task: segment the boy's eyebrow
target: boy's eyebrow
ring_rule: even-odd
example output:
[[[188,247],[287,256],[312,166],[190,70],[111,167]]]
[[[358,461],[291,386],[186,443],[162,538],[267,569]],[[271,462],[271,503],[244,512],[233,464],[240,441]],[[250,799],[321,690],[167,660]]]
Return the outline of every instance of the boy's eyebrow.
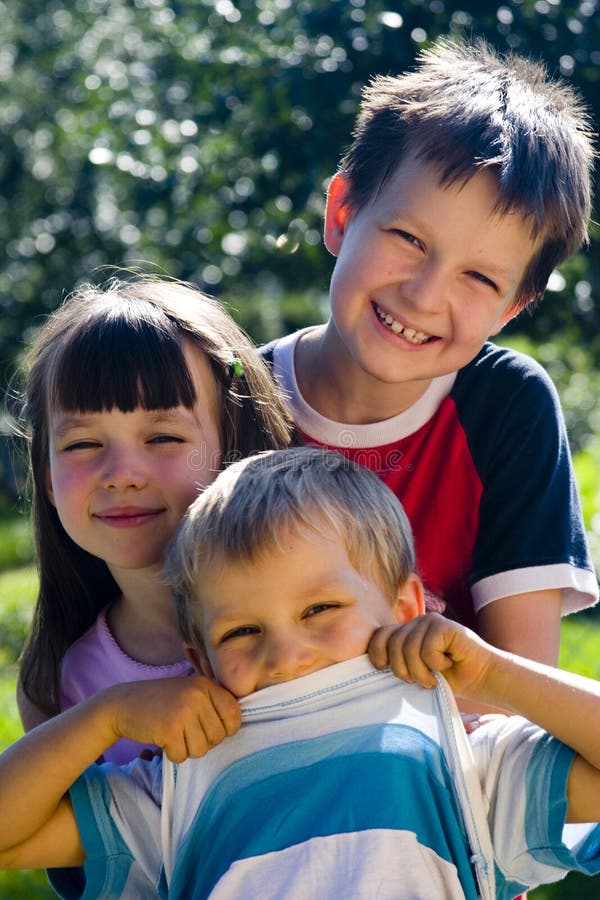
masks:
[[[299,596],[302,598],[310,599],[313,594],[317,591],[321,594],[339,594],[348,595],[350,592],[342,577],[338,576],[327,581],[320,581],[302,591]]]
[[[296,599],[301,602],[309,602],[317,591],[319,594],[319,599],[323,599],[323,596],[339,597],[340,599],[347,598],[355,594],[340,580],[336,579],[331,581],[323,582],[317,582],[298,593]],[[250,612],[246,610],[241,606],[237,606],[232,608],[221,607],[218,612],[211,618],[210,627],[213,627],[215,623],[221,624],[246,618],[251,619],[255,611]]]

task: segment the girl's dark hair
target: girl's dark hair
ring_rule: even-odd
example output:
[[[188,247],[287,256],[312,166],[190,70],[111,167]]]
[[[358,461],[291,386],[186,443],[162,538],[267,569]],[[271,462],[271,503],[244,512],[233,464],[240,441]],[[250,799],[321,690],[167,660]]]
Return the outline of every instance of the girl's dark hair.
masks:
[[[50,417],[57,408],[69,412],[132,411],[139,406],[147,410],[183,405],[192,409],[197,395],[184,357],[184,343],[195,346],[208,359],[215,381],[215,418],[219,428],[222,466],[261,450],[286,447],[290,442],[293,430],[288,412],[268,370],[249,339],[219,303],[189,285],[164,279],[138,277],[128,280],[113,278],[103,287],[85,285],[75,291],[45,322],[32,346],[24,368],[26,380],[21,409],[21,423],[29,448],[34,537],[39,575],[39,591],[29,636],[21,657],[20,682],[25,695],[49,716],[59,712],[60,663],[66,651],[93,623],[102,609],[121,592],[104,562],[78,546],[65,531],[46,491]]]

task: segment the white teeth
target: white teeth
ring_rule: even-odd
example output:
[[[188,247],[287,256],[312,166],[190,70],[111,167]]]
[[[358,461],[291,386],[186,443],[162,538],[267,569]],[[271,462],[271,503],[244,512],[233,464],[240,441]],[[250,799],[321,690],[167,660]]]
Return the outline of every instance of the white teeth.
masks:
[[[416,344],[422,344],[426,342],[430,336],[422,332],[409,328],[403,326],[388,313],[384,313],[378,306],[374,305],[376,313],[381,322],[385,324],[396,334],[401,335],[410,342]]]

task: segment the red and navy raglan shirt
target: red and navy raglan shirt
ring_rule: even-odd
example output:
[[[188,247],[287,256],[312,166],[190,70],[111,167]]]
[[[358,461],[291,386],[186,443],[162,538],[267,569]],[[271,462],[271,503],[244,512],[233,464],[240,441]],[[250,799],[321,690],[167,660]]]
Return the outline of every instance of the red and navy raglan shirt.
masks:
[[[274,374],[285,392],[297,426],[307,442],[335,449],[377,473],[401,500],[414,531],[418,569],[427,587],[445,601],[447,613],[469,627],[475,627],[475,613],[485,605],[504,596],[551,588],[563,588],[563,614],[591,605],[598,600],[598,585],[590,558],[562,413],[556,391],[545,370],[528,356],[487,342],[472,362],[457,372],[434,379],[422,397],[409,409],[386,421],[363,425],[347,425],[324,418],[307,404],[298,390],[293,363],[295,346],[301,331],[262,347],[260,352],[272,365]]]

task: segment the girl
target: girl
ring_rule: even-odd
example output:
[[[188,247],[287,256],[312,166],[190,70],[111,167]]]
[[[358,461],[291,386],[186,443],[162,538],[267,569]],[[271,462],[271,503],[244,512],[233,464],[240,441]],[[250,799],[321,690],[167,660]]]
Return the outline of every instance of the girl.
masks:
[[[77,290],[45,323],[29,355],[22,413],[26,423],[33,488],[32,510],[40,586],[29,637],[22,655],[18,691],[19,710],[26,730],[110,684],[186,674],[192,670],[184,659],[171,596],[158,577],[165,547],[187,506],[226,463],[263,449],[287,446],[292,432],[287,412],[267,370],[249,340],[217,302],[182,283],[142,277],[127,281],[113,279],[103,290],[89,285]],[[140,754],[141,746],[120,740],[104,756],[121,764]]]

